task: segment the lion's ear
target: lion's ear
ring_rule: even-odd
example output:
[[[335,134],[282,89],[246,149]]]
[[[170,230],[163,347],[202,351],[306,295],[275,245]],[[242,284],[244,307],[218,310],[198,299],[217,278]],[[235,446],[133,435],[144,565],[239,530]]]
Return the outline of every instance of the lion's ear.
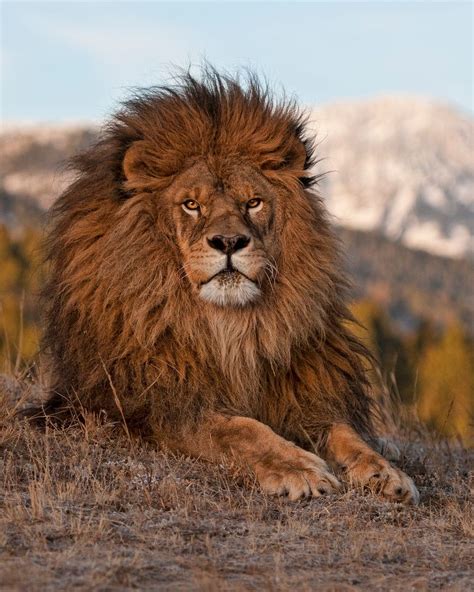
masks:
[[[279,146],[277,150],[265,153],[263,161],[261,165],[263,170],[272,171],[288,171],[300,176],[308,167],[309,155],[304,141],[295,136],[287,139],[285,144]]]
[[[141,140],[133,143],[127,150],[124,157],[122,166],[124,175],[127,181],[134,182],[145,179],[147,177],[146,162],[146,150],[145,141]]]
[[[267,177],[279,180],[285,178],[289,181],[293,181],[297,180],[304,188],[308,188],[314,183],[314,178],[310,171],[313,162],[312,157],[312,147],[311,143],[295,134],[287,139],[285,145],[272,154],[266,154],[262,167],[264,173]]]
[[[307,148],[305,142],[297,138],[294,143],[293,154],[293,165],[295,169],[302,170],[306,170],[308,163],[308,153]]]

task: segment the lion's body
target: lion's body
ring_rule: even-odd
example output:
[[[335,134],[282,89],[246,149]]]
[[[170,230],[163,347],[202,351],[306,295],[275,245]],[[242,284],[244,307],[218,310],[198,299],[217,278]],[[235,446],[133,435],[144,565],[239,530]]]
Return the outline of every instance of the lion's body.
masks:
[[[51,358],[52,396],[48,410],[53,411],[67,399],[93,411],[105,409],[112,418],[123,414],[129,426],[159,441],[171,441],[178,434],[199,430],[199,424],[214,413],[252,418],[272,428],[278,434],[309,448],[313,443],[322,448],[332,425],[347,424],[366,439],[372,436],[371,403],[367,352],[347,328],[351,317],[346,304],[347,281],[342,270],[338,246],[320,200],[307,176],[312,157],[300,114],[293,105],[274,104],[253,80],[247,90],[213,73],[203,83],[186,76],[181,88],[152,90],[129,102],[104,132],[100,143],[74,161],[79,177],[55,204],[49,242],[50,280],[46,289],[47,321],[44,345]],[[262,272],[254,286],[260,297],[244,306],[218,306],[196,297],[190,264],[208,256],[199,245],[199,223],[187,230],[192,218],[173,206],[174,196],[184,191],[205,191],[196,188],[208,175],[225,199],[226,190],[238,196],[250,186],[273,193],[272,212],[260,226],[246,219],[256,242],[270,228],[260,250],[275,264],[272,278]],[[126,155],[132,146],[142,144],[140,162]],[[218,198],[202,199],[209,210]]]

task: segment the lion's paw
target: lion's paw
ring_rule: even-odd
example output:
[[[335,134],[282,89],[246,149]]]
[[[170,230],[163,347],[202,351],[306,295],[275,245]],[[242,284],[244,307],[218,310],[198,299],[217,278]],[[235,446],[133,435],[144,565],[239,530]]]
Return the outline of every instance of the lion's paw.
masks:
[[[419,493],[412,479],[402,471],[392,466],[383,459],[376,459],[365,459],[359,462],[348,471],[349,478],[357,484],[367,487],[373,492],[381,495],[390,501],[407,504],[418,504],[419,500]]]
[[[258,460],[255,466],[255,470],[259,483],[265,493],[280,495],[287,495],[289,499],[293,501],[310,496],[316,497],[333,493],[340,488],[340,484],[336,477],[332,474],[324,461],[316,455],[294,446],[288,446],[285,450],[265,455]]]

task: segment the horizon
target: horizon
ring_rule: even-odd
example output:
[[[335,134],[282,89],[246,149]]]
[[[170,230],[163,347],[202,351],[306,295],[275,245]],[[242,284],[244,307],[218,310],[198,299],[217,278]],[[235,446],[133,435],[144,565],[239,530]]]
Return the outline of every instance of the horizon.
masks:
[[[339,98],[320,104],[299,104],[303,111],[307,113],[310,126],[318,123],[313,116],[327,108],[342,105],[348,105],[355,106],[395,99],[425,105],[432,105],[447,108],[467,118],[474,120],[474,112],[454,103],[434,97],[414,94],[396,93],[392,94],[383,94],[360,98]],[[21,120],[0,120],[0,134],[19,130],[23,131],[46,129],[59,129],[63,128],[66,130],[92,128],[98,129],[112,117],[120,103],[118,103],[112,111],[101,119],[91,119]]]
[[[283,89],[307,108],[316,109],[331,103],[363,101],[385,96],[412,96],[449,105],[472,115],[472,6],[470,2],[410,3],[403,2],[229,3],[178,2],[173,3],[123,2],[112,4],[105,2],[3,2],[2,7],[2,78],[1,113],[2,125],[90,123],[99,123],[110,115],[133,88],[166,82],[173,63],[194,68],[205,59],[218,68],[231,71],[248,68],[266,76],[274,88]],[[280,43],[287,37],[291,43]]]

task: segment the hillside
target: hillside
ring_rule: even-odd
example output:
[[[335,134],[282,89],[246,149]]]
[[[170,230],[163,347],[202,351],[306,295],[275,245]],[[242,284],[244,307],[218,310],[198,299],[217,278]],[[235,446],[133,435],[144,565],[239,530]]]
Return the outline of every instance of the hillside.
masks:
[[[282,497],[266,496],[259,491],[252,476],[217,464],[181,457],[126,438],[120,426],[102,422],[88,414],[83,422],[63,430],[48,429],[43,433],[21,423],[15,415],[8,388],[0,382],[0,463],[4,486],[0,490],[0,581],[2,590],[153,591],[249,591],[254,590],[389,591],[430,590],[466,591],[472,588],[472,504],[469,497],[469,472],[474,456],[462,447],[441,445],[429,440],[419,441],[410,433],[411,444],[404,446],[403,468],[413,477],[422,497],[419,507],[395,505],[345,485],[343,491],[335,496],[308,499],[293,503]]]
[[[402,329],[412,329],[422,317],[442,326],[458,318],[472,335],[474,328],[474,299],[471,294],[474,283],[474,264],[468,260],[452,260],[409,248],[397,243],[390,241],[376,233],[351,230],[339,227],[339,234],[344,244],[348,269],[352,277],[354,286],[353,297],[357,299],[369,297],[386,309],[389,315]]]

